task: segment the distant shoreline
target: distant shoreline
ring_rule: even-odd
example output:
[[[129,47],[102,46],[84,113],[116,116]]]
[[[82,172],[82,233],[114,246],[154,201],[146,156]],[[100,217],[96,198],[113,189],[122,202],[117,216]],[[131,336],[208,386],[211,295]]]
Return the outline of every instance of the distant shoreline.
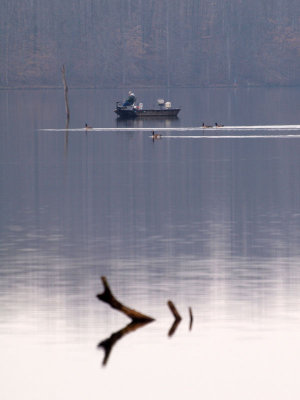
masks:
[[[181,86],[165,86],[161,85],[155,86],[143,86],[130,84],[123,86],[112,87],[94,86],[73,86],[69,85],[69,89],[76,90],[80,90],[84,89],[89,90],[103,90],[126,89],[129,87],[133,87],[136,89],[160,89],[158,88],[167,89],[191,89],[195,88],[202,89],[225,89],[230,88],[230,89],[253,88],[299,88],[300,85],[272,85],[268,84],[262,85],[256,84],[224,85],[219,84],[217,85],[211,85],[191,86],[187,85]],[[25,85],[20,85],[16,86],[0,86],[0,90],[42,90],[46,89],[49,90],[53,90],[62,89],[62,86],[44,85],[29,86]]]

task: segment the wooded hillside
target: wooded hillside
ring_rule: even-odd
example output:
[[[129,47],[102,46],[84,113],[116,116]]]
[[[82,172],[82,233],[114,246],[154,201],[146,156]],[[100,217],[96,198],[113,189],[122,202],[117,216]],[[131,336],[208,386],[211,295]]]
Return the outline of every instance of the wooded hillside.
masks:
[[[0,46],[1,52],[0,87],[37,87],[61,85],[60,67],[65,64],[70,87],[163,86],[265,85],[300,85],[300,0],[99,0],[2,0],[0,18]]]

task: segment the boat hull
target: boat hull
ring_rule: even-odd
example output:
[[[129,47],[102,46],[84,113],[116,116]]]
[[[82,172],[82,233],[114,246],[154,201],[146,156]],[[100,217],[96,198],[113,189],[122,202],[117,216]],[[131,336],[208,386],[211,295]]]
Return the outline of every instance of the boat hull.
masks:
[[[118,107],[113,111],[121,118],[127,119],[132,118],[161,117],[177,117],[178,113],[179,113],[180,109],[171,108],[169,109],[129,109],[122,107]]]

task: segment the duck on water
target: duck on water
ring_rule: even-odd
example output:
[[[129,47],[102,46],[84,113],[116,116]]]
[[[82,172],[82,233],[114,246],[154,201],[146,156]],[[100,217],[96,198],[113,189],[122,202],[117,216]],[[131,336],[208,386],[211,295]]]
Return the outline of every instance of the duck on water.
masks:
[[[152,133],[152,137],[153,141],[157,139],[161,139],[162,137],[162,135],[160,134],[158,134],[153,131]]]
[[[203,122],[202,125],[203,128],[208,128],[219,127],[223,127],[225,126],[216,122],[214,125],[215,126],[209,125],[208,125]]]

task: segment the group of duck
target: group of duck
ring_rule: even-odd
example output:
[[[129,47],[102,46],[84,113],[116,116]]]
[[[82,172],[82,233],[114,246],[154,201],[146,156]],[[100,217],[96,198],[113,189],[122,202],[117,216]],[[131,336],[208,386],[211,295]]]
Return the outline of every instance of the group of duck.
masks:
[[[207,125],[204,123],[202,123],[202,128],[213,128],[224,127],[224,125],[222,124],[220,124],[216,122],[214,125]],[[153,130],[152,135],[152,137],[153,141],[157,139],[161,139],[162,137],[162,135],[154,132]]]
[[[216,122],[214,125],[206,125],[203,121],[202,126],[204,128],[208,128],[219,127],[223,127],[225,126]]]
[[[206,125],[203,121],[202,127],[205,128],[222,127],[225,125],[219,124],[216,122],[214,126],[212,125]],[[162,137],[162,135],[154,132],[153,130],[152,135],[152,137],[153,141],[157,139],[161,139]],[[85,130],[94,129],[86,123],[85,124]]]

